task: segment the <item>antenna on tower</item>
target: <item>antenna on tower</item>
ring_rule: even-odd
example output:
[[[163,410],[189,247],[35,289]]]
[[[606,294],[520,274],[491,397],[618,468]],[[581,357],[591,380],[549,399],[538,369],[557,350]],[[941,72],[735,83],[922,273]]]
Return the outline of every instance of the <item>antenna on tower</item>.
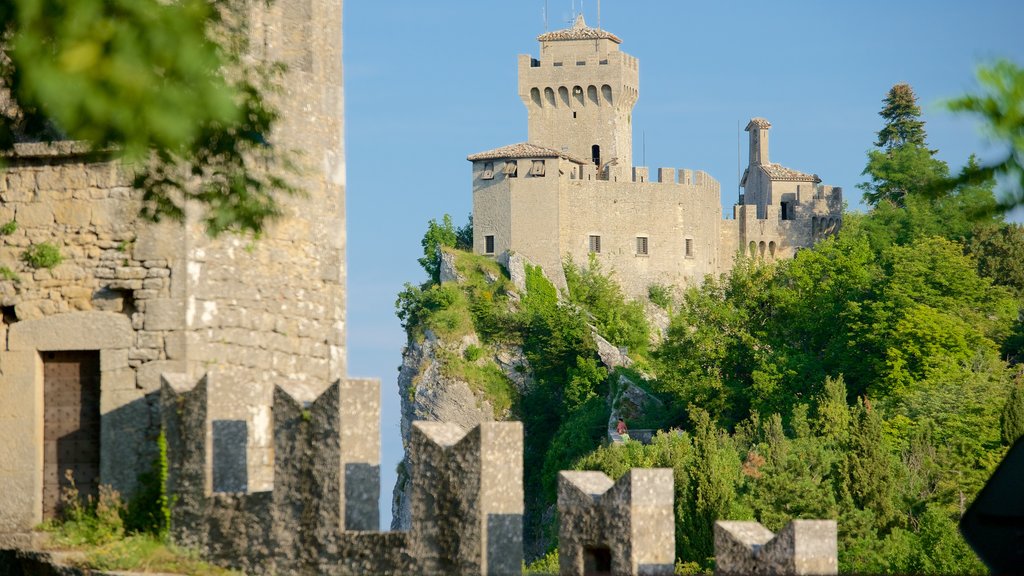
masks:
[[[600,30],[601,28],[601,4],[600,0],[597,0],[597,29]]]
[[[548,0],[545,0],[544,5],[543,11],[544,29],[546,33],[549,29],[548,20],[549,19],[548,12],[549,12],[548,7]]]
[[[737,191],[738,197],[740,196],[741,182],[741,139],[740,120],[737,120]]]

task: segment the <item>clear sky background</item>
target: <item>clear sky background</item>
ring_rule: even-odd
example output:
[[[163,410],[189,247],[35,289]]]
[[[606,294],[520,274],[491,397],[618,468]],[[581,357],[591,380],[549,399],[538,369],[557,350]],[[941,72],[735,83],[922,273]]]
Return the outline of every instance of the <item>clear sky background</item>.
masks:
[[[764,1],[602,0],[600,25],[623,39],[620,49],[640,59],[640,97],[634,112],[634,164],[647,166],[702,169],[721,182],[723,208],[729,214],[737,196],[737,132],[754,116],[771,120],[771,161],[820,176],[825,184],[841,186],[851,208],[864,210],[857,185],[880,124],[881,101],[894,83],[910,82],[919,97],[930,145],[956,171],[973,151],[984,159],[998,156],[1000,149],[989,145],[973,119],[946,113],[941,102],[975,89],[976,65],[1002,56],[1024,66],[1024,4],[1021,0],[923,1],[844,0]],[[395,468],[402,455],[397,377],[405,336],[394,313],[395,296],[405,282],[422,283],[427,277],[417,263],[427,220],[449,213],[460,226],[471,210],[470,154],[527,139],[526,113],[517,90],[517,54],[539,55],[537,36],[545,31],[544,6],[548,5],[548,29],[568,28],[581,0],[347,0],[344,5],[348,255],[348,350],[350,375],[382,379],[382,527],[390,524]],[[581,6],[589,25],[597,26],[597,0],[585,0]],[[742,166],[747,166],[746,133],[742,133]]]

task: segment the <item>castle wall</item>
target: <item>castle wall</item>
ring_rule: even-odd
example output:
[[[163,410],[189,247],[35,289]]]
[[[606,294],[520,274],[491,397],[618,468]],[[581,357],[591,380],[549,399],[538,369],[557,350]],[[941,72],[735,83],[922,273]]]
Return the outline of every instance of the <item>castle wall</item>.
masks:
[[[721,207],[719,183],[703,172],[679,171],[679,185],[676,170],[665,169],[660,172],[664,182],[613,182],[596,180],[568,181],[562,186],[561,251],[580,265],[588,262],[590,236],[600,236],[601,250],[596,256],[606,271],[613,271],[618,282],[630,297],[646,296],[650,285],[654,283],[678,286],[695,285],[707,274],[715,274],[719,269]],[[637,253],[637,237],[647,237],[648,251],[646,255]],[[686,254],[686,240],[691,240],[691,257]],[[529,258],[530,253],[520,250]]]
[[[270,408],[274,383],[279,382],[294,397],[307,400],[318,396],[329,383],[345,376],[345,264],[343,108],[341,27],[343,6],[340,0],[293,0],[268,4],[255,0],[249,3],[252,56],[256,61],[282,63],[287,67],[278,92],[268,94],[268,100],[280,111],[280,122],[270,140],[277,149],[290,152],[301,174],[290,179],[302,195],[281,199],[284,215],[256,240],[227,236],[214,240],[207,237],[193,214],[188,230],[188,286],[180,305],[184,311],[181,327],[186,331],[191,377],[214,369],[222,375],[210,389],[210,419],[245,421],[247,438],[247,490],[268,490],[273,481]]]

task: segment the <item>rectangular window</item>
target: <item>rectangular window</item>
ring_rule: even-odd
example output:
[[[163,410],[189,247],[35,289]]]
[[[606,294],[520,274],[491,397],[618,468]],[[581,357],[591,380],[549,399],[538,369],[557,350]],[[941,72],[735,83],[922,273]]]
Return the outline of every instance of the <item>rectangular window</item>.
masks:
[[[601,253],[601,237],[598,235],[589,235],[589,251],[592,253]]]
[[[493,254],[495,249],[494,240],[494,235],[485,235],[485,254]]]
[[[586,65],[586,61],[577,61],[576,64],[578,66],[584,66]]]
[[[781,220],[793,220],[793,211],[790,202],[781,202]]]
[[[560,67],[564,64],[561,62],[555,62],[552,64],[556,67]]]
[[[636,238],[636,255],[648,255],[648,238],[641,236]]]
[[[505,162],[503,172],[507,177],[512,178],[517,177],[518,165],[517,161],[513,160],[509,160]]]
[[[685,255],[688,259],[693,257],[693,240],[688,237],[685,241]]]
[[[532,160],[532,166],[530,172],[530,176],[540,177],[545,175],[545,160]]]
[[[481,178],[486,180],[493,179],[494,175],[493,162],[485,162],[483,170],[481,176]]]

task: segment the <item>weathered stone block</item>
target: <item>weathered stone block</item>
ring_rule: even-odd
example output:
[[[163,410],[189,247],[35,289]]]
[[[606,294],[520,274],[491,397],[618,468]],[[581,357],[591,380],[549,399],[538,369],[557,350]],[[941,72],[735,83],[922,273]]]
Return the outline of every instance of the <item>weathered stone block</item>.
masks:
[[[183,361],[164,360],[166,361],[157,360],[144,363],[136,369],[136,381],[138,388],[148,392],[154,392],[158,390],[161,382],[161,375],[165,373],[170,374],[185,372],[186,367]]]
[[[28,203],[19,205],[17,209],[16,219],[20,227],[27,228],[48,228],[54,224],[54,215],[52,206],[47,203],[40,202],[36,203]]]
[[[114,350],[104,350],[100,352],[100,368],[101,372],[105,372],[117,370],[128,367],[128,353],[127,349],[118,349]]]
[[[57,224],[78,227],[88,226],[92,218],[92,210],[89,202],[72,200],[61,200],[53,203],[53,215]]]
[[[146,302],[145,326],[146,330],[154,331],[175,330],[184,328],[185,322],[185,309],[183,300],[174,298],[168,299],[151,299]]]
[[[183,228],[180,224],[171,222],[163,222],[156,224],[147,223],[138,227],[138,232],[132,254],[133,259],[141,261],[150,260],[171,260],[184,257],[184,233]]]
[[[115,313],[94,311],[92,312],[76,312],[32,320],[20,321],[11,326],[8,338],[8,346],[10,350],[84,350],[129,348],[133,344],[134,336],[130,323],[124,315]]]

